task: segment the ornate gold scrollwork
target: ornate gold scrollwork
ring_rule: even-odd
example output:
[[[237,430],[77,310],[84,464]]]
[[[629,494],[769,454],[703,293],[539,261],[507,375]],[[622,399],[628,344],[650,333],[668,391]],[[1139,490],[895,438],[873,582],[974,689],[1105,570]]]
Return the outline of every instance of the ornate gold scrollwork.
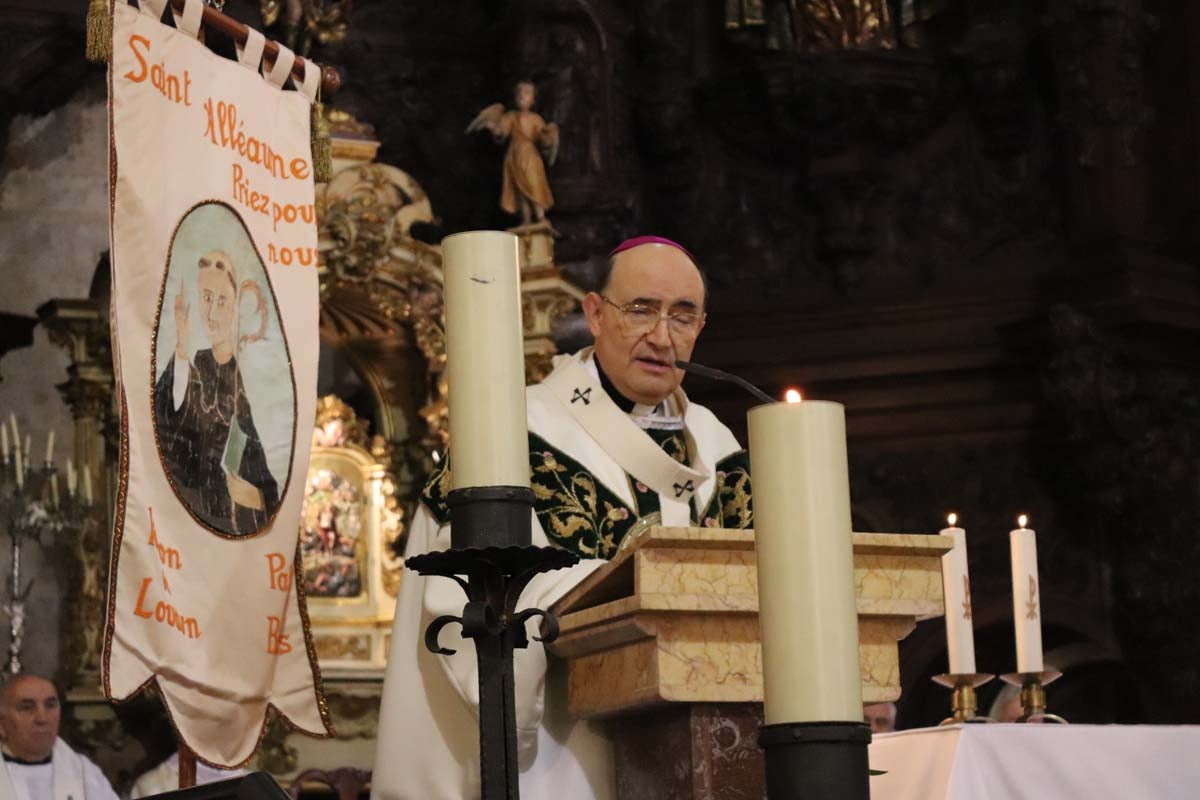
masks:
[[[892,12],[887,0],[801,0],[797,2],[764,4],[763,0],[727,0],[725,6],[725,29],[735,35],[758,31],[765,33],[764,45],[767,50],[831,51],[880,48],[887,49],[895,46]]]
[[[352,0],[259,0],[259,10],[266,28],[273,27],[282,20],[284,31],[283,39],[289,48],[305,56],[309,55],[314,44],[322,46],[341,44],[347,36],[353,4]]]
[[[322,334],[330,341],[393,335],[397,326],[404,326],[428,364],[429,400],[419,411],[430,432],[426,445],[444,450],[448,443],[448,408],[445,375],[445,333],[441,249],[412,238],[411,225],[435,221],[427,194],[411,176],[396,167],[379,164],[361,164],[340,171],[317,198],[322,262]],[[539,380],[549,372],[552,357],[557,351],[550,333],[556,321],[576,308],[584,293],[563,278],[553,261],[553,229],[545,221],[512,229],[521,239],[522,275],[522,304],[527,382]]]

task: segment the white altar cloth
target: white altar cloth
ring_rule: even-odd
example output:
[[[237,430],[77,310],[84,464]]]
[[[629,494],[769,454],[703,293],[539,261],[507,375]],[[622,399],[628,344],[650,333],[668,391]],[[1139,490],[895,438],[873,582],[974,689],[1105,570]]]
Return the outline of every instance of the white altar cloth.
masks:
[[[975,724],[923,729],[876,735],[870,747],[870,767],[888,773],[871,778],[871,800],[1130,800],[1180,800],[1200,797],[1200,726],[1165,726]]]

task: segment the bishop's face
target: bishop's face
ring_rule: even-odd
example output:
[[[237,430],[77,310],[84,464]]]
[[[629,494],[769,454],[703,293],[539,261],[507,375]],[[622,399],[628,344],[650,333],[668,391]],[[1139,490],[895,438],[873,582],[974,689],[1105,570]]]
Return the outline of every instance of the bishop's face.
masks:
[[[236,292],[231,264],[227,255],[217,250],[206,254],[199,260],[198,287],[202,318],[212,346],[214,355],[220,361],[227,359],[232,352],[236,307]]]
[[[684,372],[674,366],[676,359],[689,360],[703,323],[704,285],[697,267],[685,253],[673,247],[660,244],[644,244],[616,255],[608,286],[602,294],[593,292],[585,298],[584,307],[590,329],[595,339],[595,352],[606,375],[621,394],[637,403],[657,406],[679,386]],[[643,319],[646,309],[658,310],[651,327]],[[688,319],[693,321],[692,325],[679,324]]]

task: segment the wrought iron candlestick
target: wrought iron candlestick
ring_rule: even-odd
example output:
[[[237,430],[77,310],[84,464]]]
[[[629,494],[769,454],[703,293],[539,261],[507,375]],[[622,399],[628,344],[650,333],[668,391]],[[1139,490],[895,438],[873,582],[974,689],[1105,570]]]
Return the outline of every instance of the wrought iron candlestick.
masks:
[[[8,657],[4,671],[13,676],[22,672],[21,656],[25,617],[25,601],[32,587],[32,580],[22,587],[22,552],[26,544],[48,545],[43,536],[79,529],[87,513],[87,504],[81,501],[73,491],[68,491],[65,498],[60,500],[57,483],[57,468],[48,461],[39,468],[32,468],[30,455],[27,450],[21,458],[14,449],[11,458],[6,449],[0,460],[0,521],[9,536],[11,557],[8,598],[2,609],[9,615],[10,639]]]
[[[948,673],[935,676],[931,679],[936,683],[952,690],[952,715],[938,724],[945,725],[964,723],[985,723],[993,721],[986,717],[978,717],[977,710],[976,689],[994,679],[995,675],[984,673]]]
[[[534,608],[517,611],[520,594],[536,574],[571,566],[579,557],[560,548],[531,546],[531,514],[534,496],[529,488],[497,486],[455,489],[447,495],[452,525],[450,550],[423,554],[407,559],[406,566],[422,575],[450,577],[464,589],[468,599],[461,616],[441,616],[431,623],[425,633],[425,646],[436,654],[451,655],[455,652],[438,644],[439,633],[449,624],[459,623],[463,637],[474,641],[477,653],[479,682],[480,769],[483,800],[515,800],[519,797],[513,653],[528,646],[525,623],[534,616],[543,618],[541,641],[550,642],[558,636],[557,620],[546,610]]]
[[[1045,686],[1053,682],[1062,676],[1061,672],[1053,670],[1044,670],[1039,672],[1013,673],[1002,675],[1001,679],[1011,685],[1020,687],[1020,700],[1022,707],[1022,714],[1016,722],[1042,722],[1067,724],[1066,720],[1059,715],[1047,713]]]

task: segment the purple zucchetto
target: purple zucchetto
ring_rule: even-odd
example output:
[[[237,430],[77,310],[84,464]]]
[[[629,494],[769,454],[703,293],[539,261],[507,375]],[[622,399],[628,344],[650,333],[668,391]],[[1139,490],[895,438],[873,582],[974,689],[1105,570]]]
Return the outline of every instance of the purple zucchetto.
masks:
[[[649,235],[644,235],[627,239],[614,248],[607,256],[611,258],[620,253],[647,244],[660,244],[674,248],[684,253],[694,263],[698,263],[694,255],[679,243],[664,237]]]

